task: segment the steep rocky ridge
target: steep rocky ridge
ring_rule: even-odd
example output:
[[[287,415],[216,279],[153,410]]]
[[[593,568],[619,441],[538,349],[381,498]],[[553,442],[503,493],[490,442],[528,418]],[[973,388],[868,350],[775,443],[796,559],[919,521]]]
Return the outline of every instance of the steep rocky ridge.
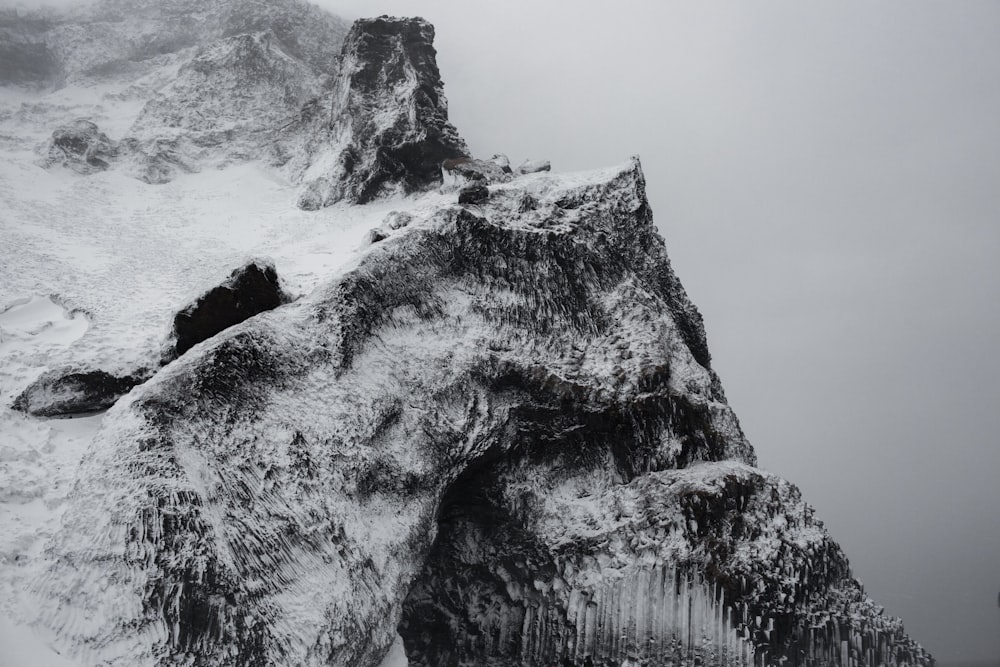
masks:
[[[449,122],[429,24],[419,19],[376,18],[355,23],[340,52],[337,22],[298,2],[110,1],[69,17],[3,19],[0,48],[17,55],[3,71],[4,81],[63,87],[0,115],[0,122],[45,119],[74,130],[48,143],[82,201],[96,202],[126,181],[142,193],[211,175],[178,175],[252,160],[303,186],[297,200],[310,224],[333,228],[358,202],[385,212],[355,256],[302,299],[219,332],[167,365],[108,412],[81,465],[61,529],[48,544],[29,593],[36,624],[83,664],[294,665],[375,665],[399,631],[412,664],[925,665],[933,661],[852,579],[847,559],[791,485],[754,468],[755,458],[711,366],[702,320],[673,271],[652,220],[639,163],[587,174],[553,174],[538,160],[512,173],[505,157],[477,162]],[[71,97],[93,95],[96,125],[73,122]],[[430,190],[443,180],[445,187],[418,200],[398,195]],[[0,140],[21,150],[26,141],[6,132]],[[147,181],[114,180],[118,169]]]
[[[36,588],[46,624],[92,661],[210,664],[376,664],[391,644],[398,622],[414,664],[581,664],[640,660],[662,665],[674,655],[683,664],[761,664],[784,658],[821,664],[918,664],[929,660],[892,619],[883,619],[850,577],[846,560],[791,486],[752,468],[754,457],[709,365],[701,321],[673,273],[650,215],[638,162],[617,169],[573,177],[536,174],[496,186],[482,206],[440,206],[390,233],[355,265],[302,300],[235,326],[173,363],[111,411],[81,470],[74,505],[49,551],[50,567]]]

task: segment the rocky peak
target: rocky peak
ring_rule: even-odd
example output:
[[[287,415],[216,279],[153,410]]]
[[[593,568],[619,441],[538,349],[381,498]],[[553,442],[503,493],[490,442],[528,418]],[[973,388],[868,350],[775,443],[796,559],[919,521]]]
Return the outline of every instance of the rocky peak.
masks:
[[[330,92],[324,95],[308,121],[295,129],[295,136],[307,146],[303,156],[292,162],[291,169],[306,185],[298,205],[311,210],[343,200],[361,204],[389,192],[410,192],[441,181],[440,166],[445,159],[468,156],[468,148],[447,118],[447,104],[433,46],[434,28],[424,20],[383,17],[356,21],[344,42],[340,70]]]
[[[712,368],[702,320],[675,274],[652,218],[640,161],[585,174],[559,175],[544,161],[474,160],[448,118],[430,25],[421,19],[375,18],[355,23],[332,70],[323,69],[337,37],[297,1],[104,1],[90,18],[44,24],[32,33],[73,81],[105,76],[139,89],[143,108],[125,139],[113,142],[91,120],[60,124],[48,144],[50,161],[86,173],[144,159],[147,180],[168,179],[171,169],[269,157],[303,188],[298,205],[310,209],[425,189],[442,181],[459,195],[403,198],[352,259],[303,297],[289,304],[272,266],[251,264],[177,313],[164,365],[149,379],[71,367],[44,376],[16,404],[30,413],[103,408],[134,382],[145,381],[111,408],[80,465],[75,490],[29,591],[38,622],[87,664],[296,665],[376,666],[399,631],[413,665],[698,664],[708,667],[928,665],[931,658],[864,594],[845,557],[792,485],[755,469],[756,458]],[[106,181],[73,184],[96,199],[111,189]]]

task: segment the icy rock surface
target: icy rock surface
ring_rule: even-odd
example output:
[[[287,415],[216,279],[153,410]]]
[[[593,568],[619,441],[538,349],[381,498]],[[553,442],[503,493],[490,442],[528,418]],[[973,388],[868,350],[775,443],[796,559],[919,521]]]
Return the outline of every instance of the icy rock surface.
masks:
[[[280,169],[285,179],[301,185],[298,206],[311,211],[337,202],[364,203],[378,197],[421,190],[441,183],[441,162],[469,155],[466,145],[450,122],[433,45],[434,28],[422,19],[382,17],[357,21],[348,33],[342,21],[301,1],[213,0],[209,2],[133,0],[102,0],[70,12],[0,13],[0,51],[10,55],[0,83],[27,83],[43,90],[53,87],[77,98],[82,92],[93,100],[91,114],[57,129],[42,164],[62,164],[84,175],[114,167],[147,183],[164,184],[183,174],[258,160]],[[20,105],[24,116],[60,116],[60,106],[47,102]]]
[[[117,146],[92,122],[85,119],[79,119],[55,130],[49,143],[45,166],[60,165],[82,174],[89,174],[107,169],[111,166],[111,162],[117,155]]]
[[[331,90],[303,110],[301,121],[289,130],[290,136],[281,146],[291,156],[287,167],[292,178],[306,184],[298,205],[306,209],[315,209],[340,201],[363,204],[376,196],[397,192],[410,192],[441,182],[440,167],[444,160],[468,155],[467,146],[447,118],[447,105],[433,47],[434,27],[422,19],[384,17],[357,20],[345,40],[340,69]]]
[[[545,160],[527,160],[518,166],[516,170],[515,170],[517,174],[522,175],[541,172],[546,172],[551,170],[551,165],[549,161]]]
[[[549,450],[548,446],[510,453],[485,468],[473,468],[450,489],[442,503],[440,532],[423,574],[407,598],[401,630],[411,665],[466,664],[516,665],[539,664],[764,665],[788,661],[819,665],[926,664],[931,658],[905,636],[900,620],[884,616],[850,574],[847,560],[792,484],[734,461],[698,463],[683,469],[655,471],[624,480],[612,453],[602,447]]]
[[[70,367],[51,370],[45,373],[24,390],[14,401],[13,408],[34,416],[47,417],[79,414],[107,409],[132,388],[146,379],[148,374],[132,375],[119,377],[102,370],[91,370]]]
[[[441,166],[442,176],[442,191],[449,191],[478,183],[484,185],[509,181],[511,172],[509,166],[505,166],[503,156],[496,156],[488,160],[481,160],[469,158],[457,158],[444,161]]]
[[[641,168],[635,160],[618,169],[573,176],[540,174],[495,187],[489,201],[474,211],[443,202],[393,231],[358,261],[301,300],[234,326],[180,358],[113,408],[85,458],[64,525],[47,552],[48,568],[33,586],[43,623],[89,662],[136,663],[376,665],[390,648],[399,625],[412,664],[626,664],[759,664],[808,652],[819,664],[918,664],[928,660],[892,619],[884,619],[851,578],[845,559],[792,487],[751,467],[755,458],[709,364],[701,320],[673,273],[647,204]]]

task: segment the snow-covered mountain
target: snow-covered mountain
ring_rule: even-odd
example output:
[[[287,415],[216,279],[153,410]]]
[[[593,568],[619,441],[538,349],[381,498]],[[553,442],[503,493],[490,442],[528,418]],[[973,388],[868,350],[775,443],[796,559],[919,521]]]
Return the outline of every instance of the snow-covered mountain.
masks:
[[[589,173],[559,174],[540,161],[512,170],[506,157],[475,160],[449,120],[429,24],[421,19],[369,18],[351,26],[302,2],[106,0],[67,15],[5,13],[0,24],[0,140],[9,158],[0,169],[0,522],[0,635],[20,665],[64,659],[80,665],[377,665],[400,639],[411,665],[488,665],[926,665],[933,661],[853,580],[847,559],[793,485],[760,470],[711,364],[701,317],[674,273],[653,222],[639,160]]]

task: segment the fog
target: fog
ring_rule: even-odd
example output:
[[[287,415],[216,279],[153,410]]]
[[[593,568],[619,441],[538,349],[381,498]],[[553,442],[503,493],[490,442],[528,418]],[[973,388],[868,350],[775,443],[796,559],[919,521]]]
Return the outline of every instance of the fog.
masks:
[[[867,590],[943,663],[1000,657],[1000,356],[1000,4],[988,1],[948,3],[926,0],[709,2],[512,0],[490,3],[431,0],[319,0],[344,17],[381,14],[422,15],[437,26],[437,47],[452,119],[478,157],[505,152],[515,163],[528,157],[550,159],[557,171],[606,166],[640,155],[655,216],[679,276],[704,315],[715,366],[764,468],[796,482],[845,550]]]
[[[557,171],[599,167],[641,155],[654,213],[680,278],[705,317],[714,364],[764,468],[796,481],[846,552],[866,589],[942,662],[997,659],[1000,653],[1000,445],[1000,311],[1000,4],[915,2],[529,2],[465,3],[410,0],[331,2],[325,4],[345,15],[418,14],[432,21],[452,118],[478,157],[504,151],[515,162],[528,157],[550,159]]]

